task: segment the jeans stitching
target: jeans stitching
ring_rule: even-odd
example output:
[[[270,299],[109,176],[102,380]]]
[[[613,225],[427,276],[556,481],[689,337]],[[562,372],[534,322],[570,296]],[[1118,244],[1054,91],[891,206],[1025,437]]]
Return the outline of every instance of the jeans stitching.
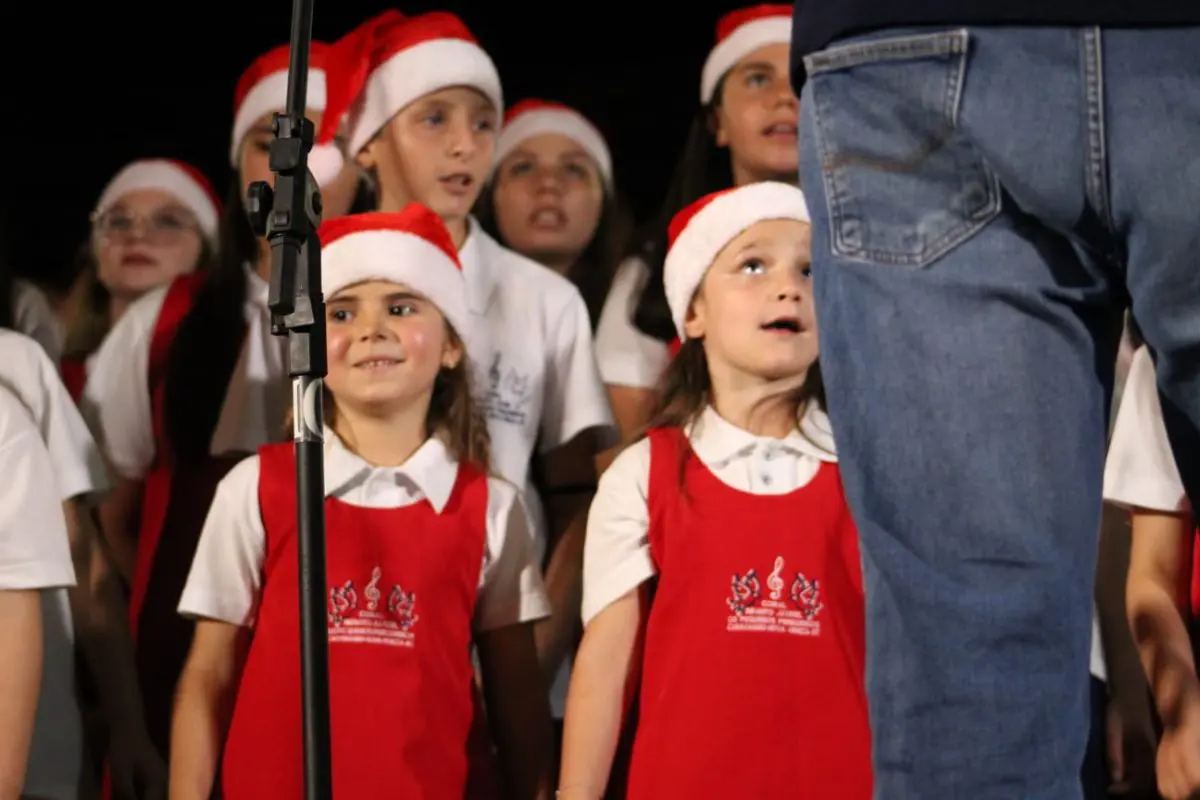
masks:
[[[980,178],[990,199],[974,213],[965,214],[960,225],[931,242],[921,253],[912,255],[873,250],[848,242],[844,231],[855,219],[844,212],[849,191],[838,179],[839,170],[835,169],[826,145],[830,134],[826,122],[829,118],[828,99],[820,89],[819,73],[861,65],[943,56],[955,56],[950,66],[941,115],[957,133],[958,113],[965,81],[969,36],[966,29],[837,46],[805,58],[810,77],[813,124],[818,133],[815,143],[821,166],[822,179],[827,196],[830,242],[835,254],[885,264],[920,268],[932,263],[948,250],[967,240],[1000,211],[999,181],[979,155],[975,154],[983,174]]]

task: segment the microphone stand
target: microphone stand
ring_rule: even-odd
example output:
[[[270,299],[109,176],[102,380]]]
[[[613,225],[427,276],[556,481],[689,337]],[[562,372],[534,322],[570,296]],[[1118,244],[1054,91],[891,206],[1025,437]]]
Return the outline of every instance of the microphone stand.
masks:
[[[314,125],[305,117],[314,0],[293,0],[286,112],[275,116],[269,162],[276,177],[274,192],[265,181],[251,185],[246,207],[256,234],[268,237],[272,255],[269,296],[273,335],[287,337],[289,370],[293,389],[294,448],[297,482],[297,495],[304,774],[305,800],[332,800],[324,490],[322,388],[327,370],[324,303],[321,293],[320,247],[316,232],[323,211],[318,186],[306,163],[314,140]]]

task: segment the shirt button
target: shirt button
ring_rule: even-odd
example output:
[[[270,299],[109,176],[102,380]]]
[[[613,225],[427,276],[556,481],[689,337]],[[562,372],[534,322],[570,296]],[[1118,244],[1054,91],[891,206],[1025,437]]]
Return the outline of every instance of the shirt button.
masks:
[[[770,475],[764,473],[761,477],[762,484],[766,486],[770,486],[772,482],[772,479]]]

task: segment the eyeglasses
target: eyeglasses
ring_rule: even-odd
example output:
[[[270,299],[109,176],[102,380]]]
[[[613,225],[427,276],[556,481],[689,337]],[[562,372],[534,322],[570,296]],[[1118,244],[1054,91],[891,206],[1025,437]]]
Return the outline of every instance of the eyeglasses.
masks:
[[[178,243],[189,234],[198,231],[198,225],[193,217],[184,211],[168,209],[158,211],[148,216],[140,215],[121,209],[115,209],[93,218],[93,229],[98,236],[111,240],[127,240],[139,235],[149,243],[167,245]]]

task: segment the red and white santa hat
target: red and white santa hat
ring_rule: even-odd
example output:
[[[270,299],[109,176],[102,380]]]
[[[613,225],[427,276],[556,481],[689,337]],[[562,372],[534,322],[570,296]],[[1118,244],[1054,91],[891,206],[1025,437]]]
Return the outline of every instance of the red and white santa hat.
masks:
[[[791,34],[793,7],[789,5],[775,4],[762,4],[729,12],[719,20],[716,32],[716,44],[709,54],[702,70],[700,97],[702,106],[711,103],[720,80],[735,64],[756,50],[768,45],[791,42]]]
[[[680,339],[686,339],[684,324],[688,309],[708,270],[719,253],[735,238],[758,222],[773,220],[792,220],[809,223],[810,219],[803,192],[795,186],[779,182],[759,182],[710,194],[686,207],[675,215],[668,229],[669,248],[664,263],[664,287],[669,307]]]
[[[236,170],[242,141],[258,119],[269,113],[282,110],[286,107],[288,71],[290,51],[289,45],[281,45],[256,58],[240,77],[235,90],[234,121],[231,139],[230,163]],[[324,66],[328,45],[313,40],[310,49],[306,107],[310,111],[324,111],[326,103],[326,78]]]
[[[325,115],[317,140],[323,143],[332,140],[345,116],[349,115],[348,153],[355,155],[401,110],[424,95],[453,86],[468,86],[481,92],[495,107],[498,114],[503,112],[503,97],[497,69],[465,24],[456,15],[446,12],[431,12],[409,18],[392,9],[368,21],[332,46],[326,62],[329,91]]]
[[[130,192],[141,190],[156,190],[165,192],[173,196],[193,214],[202,233],[211,242],[216,243],[221,205],[208,179],[195,167],[180,161],[169,159],[141,159],[128,164],[113,177],[103,190],[94,208],[93,215],[99,217]]]
[[[606,186],[612,187],[612,159],[604,136],[587,118],[577,111],[563,104],[539,99],[525,99],[514,105],[506,115],[503,129],[497,139],[495,161],[499,163],[523,142],[535,136],[546,134],[559,134],[572,139],[595,161]]]
[[[372,212],[341,217],[323,223],[318,231],[322,249],[322,294],[327,300],[346,287],[366,281],[379,280],[403,284],[426,297],[435,305],[460,336],[465,335],[470,318],[466,301],[466,286],[456,247],[441,217],[435,212],[420,204],[411,203],[399,212]]]

